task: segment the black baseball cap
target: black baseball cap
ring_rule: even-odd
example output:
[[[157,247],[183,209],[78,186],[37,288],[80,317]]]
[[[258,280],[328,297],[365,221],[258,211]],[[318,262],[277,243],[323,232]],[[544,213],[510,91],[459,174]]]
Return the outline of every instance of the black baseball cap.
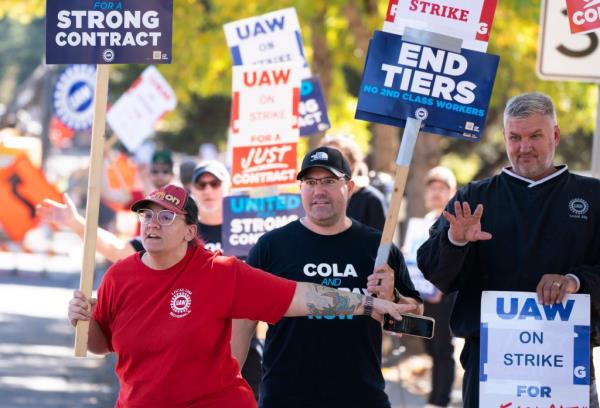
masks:
[[[297,176],[297,180],[301,180],[309,169],[315,167],[320,167],[328,170],[338,177],[351,178],[351,169],[349,164],[340,151],[334,148],[323,146],[315,149],[308,153],[304,158],[301,167],[301,169]]]

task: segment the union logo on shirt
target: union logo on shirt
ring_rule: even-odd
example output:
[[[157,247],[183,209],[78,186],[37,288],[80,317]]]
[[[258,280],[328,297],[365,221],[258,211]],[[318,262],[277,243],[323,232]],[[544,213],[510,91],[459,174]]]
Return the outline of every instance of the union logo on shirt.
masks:
[[[192,291],[185,289],[177,289],[172,292],[170,303],[171,310],[170,315],[175,318],[183,318],[191,313],[192,295]]]

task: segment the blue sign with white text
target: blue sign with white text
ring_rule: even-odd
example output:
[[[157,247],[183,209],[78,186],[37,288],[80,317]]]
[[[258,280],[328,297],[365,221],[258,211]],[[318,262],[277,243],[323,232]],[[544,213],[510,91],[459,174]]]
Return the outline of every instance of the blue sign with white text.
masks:
[[[323,95],[321,86],[318,77],[311,77],[302,80],[299,109],[300,136],[309,136],[319,132],[324,131],[330,128],[330,122],[328,117],[326,104]]]
[[[359,119],[401,127],[405,126],[407,117],[413,117],[424,121],[423,131],[474,141],[479,141],[483,131],[499,60],[499,56],[463,49],[460,54],[428,46],[403,41],[402,36],[376,30],[370,44],[360,89],[357,109],[355,117]]]
[[[46,64],[107,64],[130,63],[147,63],[160,64],[171,63],[172,35],[173,0],[124,0],[118,1],[96,0],[47,0],[46,7]]]
[[[246,257],[252,247],[264,233],[283,226],[301,217],[304,213],[299,194],[280,194],[276,196],[260,197],[251,197],[247,195],[240,195],[225,197],[223,204],[223,215],[222,246],[223,252],[229,256]]]

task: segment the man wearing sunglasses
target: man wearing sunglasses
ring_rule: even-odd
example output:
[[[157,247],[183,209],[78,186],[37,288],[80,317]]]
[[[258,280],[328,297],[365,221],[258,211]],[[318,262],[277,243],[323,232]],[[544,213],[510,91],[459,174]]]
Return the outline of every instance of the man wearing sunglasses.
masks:
[[[381,298],[402,303],[417,305],[417,313],[422,313],[422,307],[418,293],[411,282],[403,259],[397,247],[393,247],[387,264],[373,270],[381,232],[346,216],[347,202],[354,189],[350,166],[339,150],[328,147],[319,147],[306,155],[297,178],[300,182],[301,198],[305,216],[282,227],[264,234],[250,252],[247,263],[276,275],[297,281],[317,283],[357,293],[372,293]],[[360,407],[389,408],[390,402],[384,391],[385,382],[381,372],[381,352],[382,330],[379,323],[360,318],[329,316],[322,318],[312,316],[280,320],[276,325],[269,325],[263,355],[263,375],[259,397],[259,407],[314,408]],[[232,353],[243,363],[249,340],[256,327],[256,321],[239,320],[234,322],[232,337]]]

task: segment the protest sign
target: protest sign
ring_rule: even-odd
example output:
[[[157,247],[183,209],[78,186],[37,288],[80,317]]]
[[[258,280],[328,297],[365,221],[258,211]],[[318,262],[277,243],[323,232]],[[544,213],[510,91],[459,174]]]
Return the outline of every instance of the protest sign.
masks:
[[[298,142],[298,111],[300,95],[300,76],[295,64],[272,64],[263,66],[242,66],[233,68],[233,87],[231,122],[231,129],[234,134],[234,142],[236,146],[260,143],[289,142]]]
[[[293,183],[296,181],[297,161],[297,143],[288,143],[284,144],[279,144],[252,146],[232,147],[232,187],[237,189],[242,188],[247,188],[262,187]]]
[[[304,47],[299,24],[295,8],[288,8],[228,23],[223,26],[227,42],[231,52],[234,66],[261,64],[284,63],[298,63],[302,68],[304,76],[309,76],[310,72],[304,53]]]
[[[250,197],[246,195],[240,195],[225,197],[223,205],[223,252],[231,256],[245,257],[251,248],[264,233],[283,226],[301,217],[304,213],[299,194],[281,194],[276,196],[262,197]]]
[[[370,45],[359,94],[356,118],[405,128],[406,118],[413,117],[424,121],[424,131],[478,142],[482,134],[499,60],[498,56],[463,49],[460,54],[429,46],[405,42],[402,37],[397,35],[376,31]]]
[[[390,0],[384,24],[383,31],[400,35],[404,35],[404,29],[410,27],[462,39],[462,48],[483,52],[486,51],[493,22],[497,0],[431,0],[427,1],[417,0]]]
[[[410,277],[417,291],[419,291],[424,300],[430,300],[437,299],[440,292],[432,283],[425,279],[422,273],[418,268],[417,263],[417,250],[429,237],[429,229],[434,221],[423,218],[410,218],[408,224],[402,250]]]
[[[571,33],[583,33],[600,29],[600,1],[596,0],[566,0],[570,29]]]
[[[69,65],[58,77],[53,94],[53,106],[57,116],[68,127],[76,131],[80,131],[88,129],[92,126],[93,118],[93,104],[95,89],[95,84],[96,70],[94,65]]]
[[[46,4],[46,63],[51,64],[89,63],[94,64],[123,63],[171,63],[171,58],[173,0],[125,0],[117,1],[97,0],[93,1],[85,0],[48,0]]]
[[[330,129],[330,124],[327,112],[326,104],[318,77],[312,77],[302,80],[301,86],[299,110],[300,136],[307,136]]]
[[[117,101],[107,113],[107,122],[116,134],[123,145],[131,152],[135,152],[145,139],[152,135],[157,121],[168,112],[175,109],[177,102],[175,93],[168,83],[160,73],[157,68],[151,65],[146,68],[130,88]]]
[[[536,294],[527,292],[506,292],[484,291],[481,299],[480,386],[480,407],[537,407],[542,408],[561,407],[589,407],[590,361],[590,295],[568,295],[562,303],[549,305],[538,304]]]

